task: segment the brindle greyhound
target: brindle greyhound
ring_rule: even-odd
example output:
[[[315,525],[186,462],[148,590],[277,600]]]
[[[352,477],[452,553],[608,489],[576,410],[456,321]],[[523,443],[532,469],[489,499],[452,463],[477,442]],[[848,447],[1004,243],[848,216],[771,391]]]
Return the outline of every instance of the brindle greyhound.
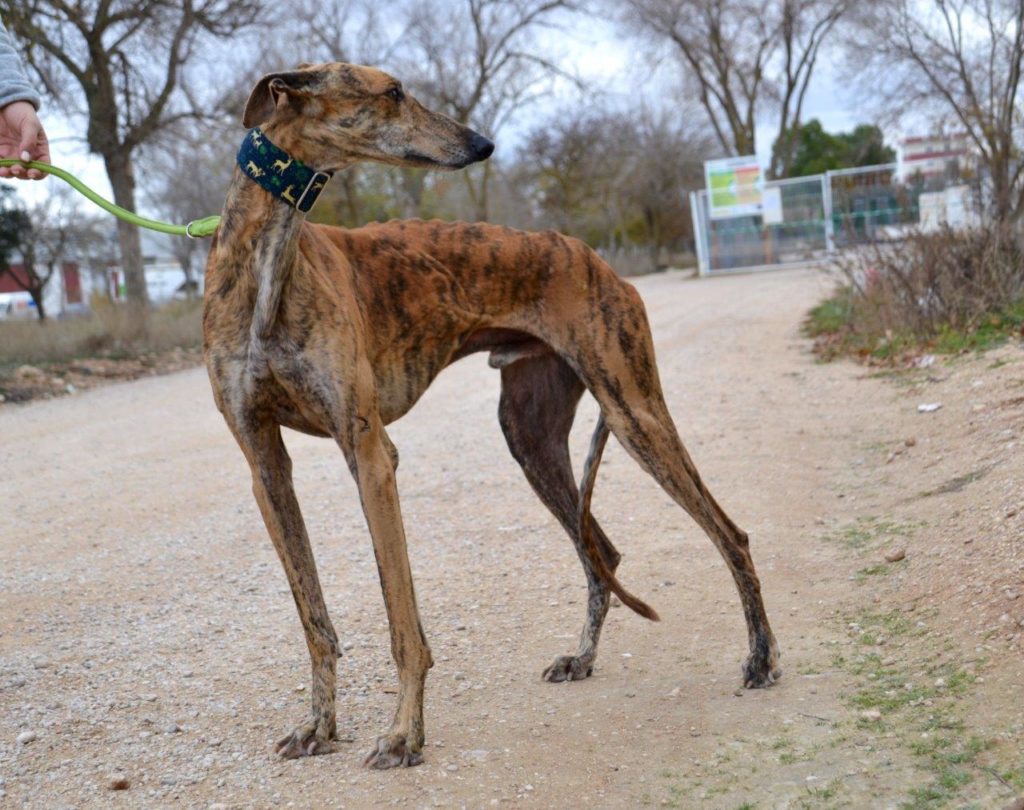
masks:
[[[392,77],[374,69],[329,63],[263,77],[249,98],[242,123],[253,128],[243,148],[208,263],[204,327],[205,357],[216,401],[251,467],[254,494],[291,586],[312,660],[312,711],[276,748],[290,758],[329,751],[336,732],[335,671],[339,651],[294,490],[280,426],[335,440],[355,478],[376,555],[399,680],[398,707],[390,731],[378,740],[366,763],[382,768],[422,762],[424,680],[433,660],[418,615],[396,485],[397,452],[384,427],[408,411],[443,367],[470,353],[489,350],[491,365],[501,369],[500,422],[510,448],[536,493],[562,524],[576,546],[589,584],[587,617],[577,654],[559,657],[542,674],[550,682],[590,676],[611,590],[638,613],[655,620],[654,610],[624,590],[613,575],[620,557],[590,513],[590,497],[609,428],[632,456],[709,535],[733,573],[745,614],[750,645],[742,676],[746,687],[767,687],[779,676],[777,647],[766,616],[746,534],[733,523],[709,493],[679,438],[662,396],[649,327],[640,296],[583,243],[553,232],[527,233],[486,224],[398,221],[348,231],[308,224],[302,215],[330,173],[364,160],[394,165],[457,169],[490,156],[494,145],[483,136],[419,105]],[[591,391],[602,409],[580,489],[573,478],[567,439],[583,389]],[[284,173],[302,165],[311,167],[296,186]]]

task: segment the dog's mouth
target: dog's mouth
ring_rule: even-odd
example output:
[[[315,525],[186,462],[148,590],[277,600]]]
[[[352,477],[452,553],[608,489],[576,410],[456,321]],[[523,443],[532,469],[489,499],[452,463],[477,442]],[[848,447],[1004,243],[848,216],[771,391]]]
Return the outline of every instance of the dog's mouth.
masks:
[[[413,150],[407,150],[403,155],[403,160],[407,165],[424,168],[459,169],[487,159],[493,153],[494,143],[486,138],[474,133],[465,153],[461,154],[458,158],[450,161],[444,161],[433,158]]]
[[[406,151],[402,157],[403,162],[411,166],[423,168],[429,168],[440,167],[449,168],[449,166],[420,153],[412,151]],[[450,168],[461,168],[461,166],[453,166]]]

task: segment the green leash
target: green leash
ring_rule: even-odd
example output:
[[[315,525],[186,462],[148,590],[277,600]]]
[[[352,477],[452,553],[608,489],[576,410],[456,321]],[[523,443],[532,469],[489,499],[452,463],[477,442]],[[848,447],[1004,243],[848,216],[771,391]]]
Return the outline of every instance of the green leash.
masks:
[[[0,159],[0,167],[17,165],[38,170],[47,174],[51,174],[63,180],[90,200],[105,210],[123,220],[135,225],[167,234],[195,238],[207,237],[214,233],[220,220],[220,216],[211,216],[191,221],[185,225],[175,225],[145,218],[127,210],[103,198],[77,178],[64,170],[49,164],[35,161],[27,162],[15,159]]]

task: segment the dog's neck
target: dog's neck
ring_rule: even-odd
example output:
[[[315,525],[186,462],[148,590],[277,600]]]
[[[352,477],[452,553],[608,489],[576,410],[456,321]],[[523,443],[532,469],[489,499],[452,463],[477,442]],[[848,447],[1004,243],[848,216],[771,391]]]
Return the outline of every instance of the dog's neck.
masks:
[[[237,164],[246,176],[273,196],[304,214],[310,211],[332,174],[307,165],[288,151],[275,144],[263,130],[258,127],[250,130],[243,140],[236,157]]]
[[[258,184],[240,163],[237,167],[228,191],[224,213],[218,233],[218,248],[231,256],[222,266],[246,285],[254,283],[256,287],[250,329],[250,350],[260,354],[260,347],[271,336],[278,314],[282,291],[290,275],[298,254],[299,235],[306,216],[289,201]]]
[[[301,136],[290,123],[274,120],[247,133],[241,149],[234,176],[228,191],[224,214],[218,233],[218,245],[234,258],[226,260],[229,271],[255,282],[256,291],[250,333],[250,350],[258,353],[261,346],[272,334],[278,316],[281,294],[290,276],[298,254],[299,238],[306,213],[332,173],[315,171],[299,159],[304,153]],[[343,159],[338,166],[343,166],[353,161]],[[294,174],[299,166],[305,173]],[[270,182],[276,176],[279,183]]]

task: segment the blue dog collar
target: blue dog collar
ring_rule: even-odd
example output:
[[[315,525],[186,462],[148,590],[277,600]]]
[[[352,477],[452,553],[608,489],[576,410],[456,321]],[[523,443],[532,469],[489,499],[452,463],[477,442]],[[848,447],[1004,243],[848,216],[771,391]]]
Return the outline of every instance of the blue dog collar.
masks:
[[[248,177],[274,196],[305,214],[312,208],[325,185],[332,177],[331,173],[314,170],[270,142],[258,127],[248,131],[237,153],[237,163]]]

